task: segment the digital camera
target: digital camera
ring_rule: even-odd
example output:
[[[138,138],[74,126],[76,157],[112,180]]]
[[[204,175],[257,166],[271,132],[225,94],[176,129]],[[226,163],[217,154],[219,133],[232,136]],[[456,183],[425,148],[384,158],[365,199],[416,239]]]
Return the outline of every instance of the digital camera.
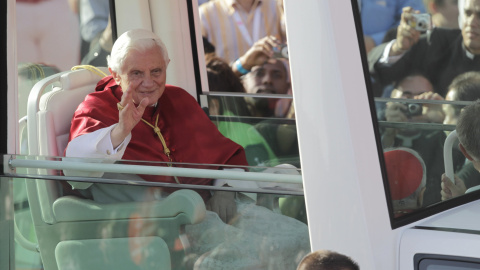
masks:
[[[410,21],[410,26],[416,29],[417,31],[424,32],[431,29],[432,28],[431,15],[427,13],[424,13],[420,14],[412,14],[412,16],[415,19]]]
[[[423,107],[422,104],[414,103],[401,103],[403,104],[407,107],[401,111],[408,117],[417,116],[421,115],[423,111]]]
[[[273,56],[273,57],[278,58],[284,58],[288,59],[288,48],[286,44],[282,44],[279,46],[277,46],[273,48],[274,53]]]

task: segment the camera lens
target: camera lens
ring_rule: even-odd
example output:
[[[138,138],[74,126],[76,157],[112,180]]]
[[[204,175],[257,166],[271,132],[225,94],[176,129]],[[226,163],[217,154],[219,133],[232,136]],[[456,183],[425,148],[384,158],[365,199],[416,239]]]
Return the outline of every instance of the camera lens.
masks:
[[[408,104],[407,105],[409,114],[412,116],[417,116],[422,114],[422,105],[420,104],[414,103],[410,103]]]

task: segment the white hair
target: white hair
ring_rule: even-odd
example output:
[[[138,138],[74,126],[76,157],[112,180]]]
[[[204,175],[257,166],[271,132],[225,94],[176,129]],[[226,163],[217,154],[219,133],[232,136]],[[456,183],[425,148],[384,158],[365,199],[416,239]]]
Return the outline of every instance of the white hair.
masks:
[[[162,40],[158,36],[152,32],[148,30],[144,29],[133,29],[135,30],[130,30],[122,34],[115,42],[112,48],[111,54],[107,57],[108,67],[112,69],[113,71],[121,73],[122,72],[123,64],[128,54],[132,49],[142,51],[149,49],[157,45],[161,50],[167,66],[169,62],[168,52],[166,47]]]

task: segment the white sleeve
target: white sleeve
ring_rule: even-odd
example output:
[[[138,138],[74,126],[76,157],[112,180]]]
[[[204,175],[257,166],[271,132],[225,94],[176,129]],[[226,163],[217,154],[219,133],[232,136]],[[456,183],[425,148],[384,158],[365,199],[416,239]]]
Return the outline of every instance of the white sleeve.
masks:
[[[381,57],[378,62],[384,64],[392,64],[398,61],[405,53],[405,52],[399,55],[393,56],[389,56],[390,51],[394,43],[395,43],[396,39],[394,39],[387,44]]]
[[[116,125],[116,124],[109,127],[100,129],[91,133],[85,134],[77,137],[68,143],[65,154],[66,157],[62,160],[69,161],[81,161],[81,158],[92,158],[91,162],[108,163],[112,163],[122,158],[126,148],[131,139],[131,133],[125,139],[118,147],[114,149],[112,144],[110,135],[111,131]],[[89,172],[70,170],[64,170],[64,174],[68,176],[102,177],[103,172]]]

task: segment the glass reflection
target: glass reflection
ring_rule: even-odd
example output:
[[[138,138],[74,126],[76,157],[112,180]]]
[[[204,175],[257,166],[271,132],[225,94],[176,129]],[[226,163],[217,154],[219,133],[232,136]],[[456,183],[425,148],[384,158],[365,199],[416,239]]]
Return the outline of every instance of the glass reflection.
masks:
[[[427,207],[453,197],[456,189],[464,190],[478,183],[480,176],[458,146],[458,141],[453,143],[451,162],[450,157],[444,157],[444,142],[451,131],[457,128],[457,120],[464,107],[480,97],[480,74],[476,71],[479,67],[477,43],[468,33],[477,27],[479,18],[472,11],[480,4],[480,0],[467,0],[460,8],[453,2],[441,9],[449,14],[436,11],[428,6],[431,11],[431,19],[426,16],[424,7],[411,5],[400,10],[401,15],[397,25],[393,24],[380,42],[372,42],[368,23],[363,25],[364,37],[372,88],[371,93],[374,97],[381,143],[385,153],[389,150],[402,147],[416,152],[425,164],[426,183],[422,198],[422,207]],[[407,185],[414,180],[406,178],[402,180],[389,175],[390,197],[394,200],[394,211],[398,210],[398,192],[402,189],[400,184]],[[468,180],[462,180],[450,187],[446,186],[445,177],[445,158],[450,162],[455,174]],[[369,19],[363,15],[372,11],[362,2],[359,10],[363,22]],[[426,18],[432,27],[423,28],[418,26]],[[415,189],[407,195],[412,197],[419,190]],[[395,178],[394,183],[390,178]]]
[[[308,231],[305,222],[305,213],[299,202],[303,201],[303,196],[292,196],[287,193],[296,194],[293,184],[278,187],[278,183],[265,183],[261,185],[265,192],[253,193],[228,191],[236,197],[237,209],[235,217],[228,223],[224,223],[215,212],[205,211],[205,203],[198,193],[190,189],[180,189],[170,194],[164,194],[162,187],[129,185],[130,181],[123,181],[124,190],[144,197],[138,199],[142,202],[101,202],[70,196],[57,196],[63,181],[24,179],[17,179],[13,182],[26,183],[23,187],[28,191],[28,202],[23,209],[15,208],[16,220],[20,233],[35,244],[39,242],[40,254],[30,251],[33,255],[28,258],[25,251],[16,253],[17,269],[47,269],[57,265],[62,269],[85,269],[103,267],[107,269],[148,269],[158,269],[171,264],[171,269],[226,269],[224,267],[265,269],[270,268],[283,269],[289,266],[293,269],[298,262],[309,250]],[[296,168],[286,167],[269,173],[289,173],[297,172]],[[102,184],[115,189],[120,185]],[[291,192],[277,193],[274,189],[286,191]]]

